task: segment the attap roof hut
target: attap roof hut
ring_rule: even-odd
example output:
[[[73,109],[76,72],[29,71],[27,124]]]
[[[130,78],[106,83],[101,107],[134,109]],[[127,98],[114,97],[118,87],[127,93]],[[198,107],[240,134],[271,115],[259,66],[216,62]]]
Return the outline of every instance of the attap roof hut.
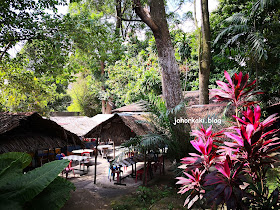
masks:
[[[193,91],[184,91],[183,94],[184,99],[187,103],[187,106],[199,105],[199,91],[197,90]],[[209,104],[215,104],[218,102],[214,102],[214,98],[215,99],[212,95],[209,95]],[[211,91],[210,89],[209,92]]]
[[[56,123],[52,121],[47,119],[43,119],[38,113],[9,113],[5,112],[0,114],[0,153],[11,152],[30,152],[38,150],[59,147],[63,147],[69,145],[81,145],[82,143],[78,136],[64,129]]]
[[[101,123],[94,128],[85,135],[85,137],[90,138],[100,138],[101,141],[106,141],[110,140],[114,141],[115,145],[119,145],[128,140],[132,137],[134,137],[137,135],[141,136],[150,133],[154,131],[153,127],[151,126],[143,116],[134,114],[115,114],[115,115],[107,120]]]
[[[227,122],[226,118],[232,118],[232,115],[235,114],[233,109],[232,107],[228,107],[226,103],[223,103],[219,104],[214,104],[198,105],[194,105],[186,108],[187,118],[190,119],[190,123],[191,129],[196,129],[200,128],[202,124],[207,127],[208,127],[213,124],[213,130],[222,130],[224,122],[225,123]],[[203,121],[202,123],[200,122]]]
[[[112,110],[112,113],[116,113],[129,112],[135,112],[133,113],[137,112],[138,113],[145,112],[147,111],[145,105],[145,101],[138,101],[140,102],[133,103],[116,109]]]
[[[84,116],[62,116],[50,117],[51,120],[55,122],[61,126],[65,129],[79,136],[83,136],[93,129],[95,127],[101,123],[113,117],[113,114],[99,114],[91,118]]]

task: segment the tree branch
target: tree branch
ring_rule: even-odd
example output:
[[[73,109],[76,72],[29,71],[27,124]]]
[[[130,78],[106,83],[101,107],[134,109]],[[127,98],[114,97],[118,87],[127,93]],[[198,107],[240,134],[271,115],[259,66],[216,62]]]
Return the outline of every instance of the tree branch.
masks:
[[[140,19],[140,20],[129,19],[121,18],[122,21],[135,21],[142,22],[144,21]]]
[[[11,44],[11,42],[9,42],[4,49],[0,56],[0,63],[4,55],[7,51]]]
[[[155,32],[159,30],[158,26],[155,23],[152,19],[148,11],[143,8],[140,2],[140,0],[133,0],[134,4],[133,8],[138,16],[140,17],[142,21],[146,23],[151,29],[151,30]]]

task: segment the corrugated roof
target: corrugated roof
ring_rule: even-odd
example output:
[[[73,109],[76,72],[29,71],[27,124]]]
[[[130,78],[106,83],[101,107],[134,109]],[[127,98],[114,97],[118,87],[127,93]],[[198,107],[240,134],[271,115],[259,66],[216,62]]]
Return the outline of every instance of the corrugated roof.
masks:
[[[54,117],[50,117],[51,120],[54,121],[60,125],[65,129],[79,136],[83,136],[90,131],[95,127],[101,123],[109,119],[115,115],[112,114],[99,114],[91,118],[84,116],[66,116]]]

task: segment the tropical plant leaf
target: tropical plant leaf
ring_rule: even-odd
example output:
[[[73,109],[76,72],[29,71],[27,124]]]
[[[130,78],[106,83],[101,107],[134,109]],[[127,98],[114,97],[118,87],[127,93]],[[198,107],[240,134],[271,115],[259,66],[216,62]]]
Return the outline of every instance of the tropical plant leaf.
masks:
[[[15,160],[7,159],[6,160],[2,159],[1,161],[0,159],[0,169],[1,167],[0,174],[0,188],[5,185],[10,181],[16,179],[17,176],[21,176],[22,174],[21,164],[20,162]]]
[[[29,154],[20,152],[8,152],[10,153],[5,153],[0,155],[0,160],[5,159],[3,160],[9,159],[16,160],[20,162],[21,164],[22,169],[26,168],[31,162],[32,160],[31,156]]]
[[[149,134],[142,136],[142,139],[140,143],[140,146],[146,150],[149,149],[161,148],[164,147],[165,143],[164,145],[164,137],[163,135],[155,134]]]
[[[43,206],[45,210],[53,210],[62,208],[66,201],[69,199],[71,190],[75,190],[75,188],[74,184],[65,179],[61,177],[57,177],[38,195],[24,206],[27,209],[39,209]]]
[[[22,208],[19,204],[19,203],[13,201],[5,200],[1,200],[0,205],[0,209],[11,210],[21,210]]]
[[[70,162],[67,160],[57,160],[59,161],[54,161],[46,164],[39,168],[37,168],[21,176],[19,176],[15,179],[11,180],[6,184],[0,188],[0,199],[5,200],[17,202],[22,205],[26,202],[31,200],[46,188]]]
[[[32,159],[31,160],[31,156],[25,153],[13,152],[9,152],[11,153],[5,153],[0,155],[0,187],[3,186],[9,182],[9,181],[15,179],[17,175],[18,176],[22,175],[22,170],[29,165]]]

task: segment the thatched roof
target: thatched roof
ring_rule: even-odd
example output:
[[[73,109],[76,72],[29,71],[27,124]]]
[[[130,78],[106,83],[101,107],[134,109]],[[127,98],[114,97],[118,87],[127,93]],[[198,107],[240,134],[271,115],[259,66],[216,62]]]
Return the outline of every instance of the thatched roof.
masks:
[[[197,90],[195,91],[184,91],[183,94],[184,98],[187,103],[187,106],[198,105],[199,105],[199,91]],[[217,102],[214,102],[214,98],[215,99],[213,96],[209,95],[209,104],[212,104]]]
[[[78,136],[64,129],[56,123],[52,121],[47,119],[43,119],[38,113],[0,113],[0,153],[11,152],[11,151],[18,152],[28,152],[35,151],[41,149],[46,149],[58,147],[63,147],[67,145],[79,144],[80,146],[82,143]]]
[[[112,113],[120,113],[127,112],[134,113],[147,112],[146,103],[146,102],[141,100],[141,101],[124,106],[117,109],[112,110]],[[197,105],[199,105],[199,92],[198,90],[196,91],[184,91],[183,94],[184,99],[187,103],[188,106]],[[209,103],[211,104],[218,103],[213,101],[215,98],[213,96],[209,95]],[[162,94],[161,97],[163,97]]]
[[[55,122],[61,126],[65,129],[79,136],[83,136],[93,129],[95,127],[101,123],[114,116],[112,115],[114,114],[99,114],[91,118],[84,116],[62,116],[50,117],[51,120]]]
[[[154,130],[151,125],[147,123],[147,121],[144,117],[140,115],[120,114],[115,114],[114,116],[107,120],[101,123],[85,135],[85,137],[91,138],[95,138],[99,137],[102,141],[113,140],[117,146],[118,145],[119,145],[125,141],[131,139],[129,138],[134,137],[137,135],[144,135],[154,131]]]
[[[121,107],[117,109],[112,110],[112,113],[129,112],[143,112],[147,111],[145,106],[145,102],[144,101],[141,101],[134,103]]]
[[[226,118],[231,118],[234,113],[234,111],[231,107],[227,107],[227,104],[224,103],[220,104],[216,104],[198,105],[194,105],[186,108],[187,116],[188,119],[197,119],[197,121],[192,121],[191,120],[190,125],[192,129],[196,129],[201,126],[200,119],[204,119],[204,126],[210,126],[211,123],[216,130],[223,129],[224,123],[228,123]]]

